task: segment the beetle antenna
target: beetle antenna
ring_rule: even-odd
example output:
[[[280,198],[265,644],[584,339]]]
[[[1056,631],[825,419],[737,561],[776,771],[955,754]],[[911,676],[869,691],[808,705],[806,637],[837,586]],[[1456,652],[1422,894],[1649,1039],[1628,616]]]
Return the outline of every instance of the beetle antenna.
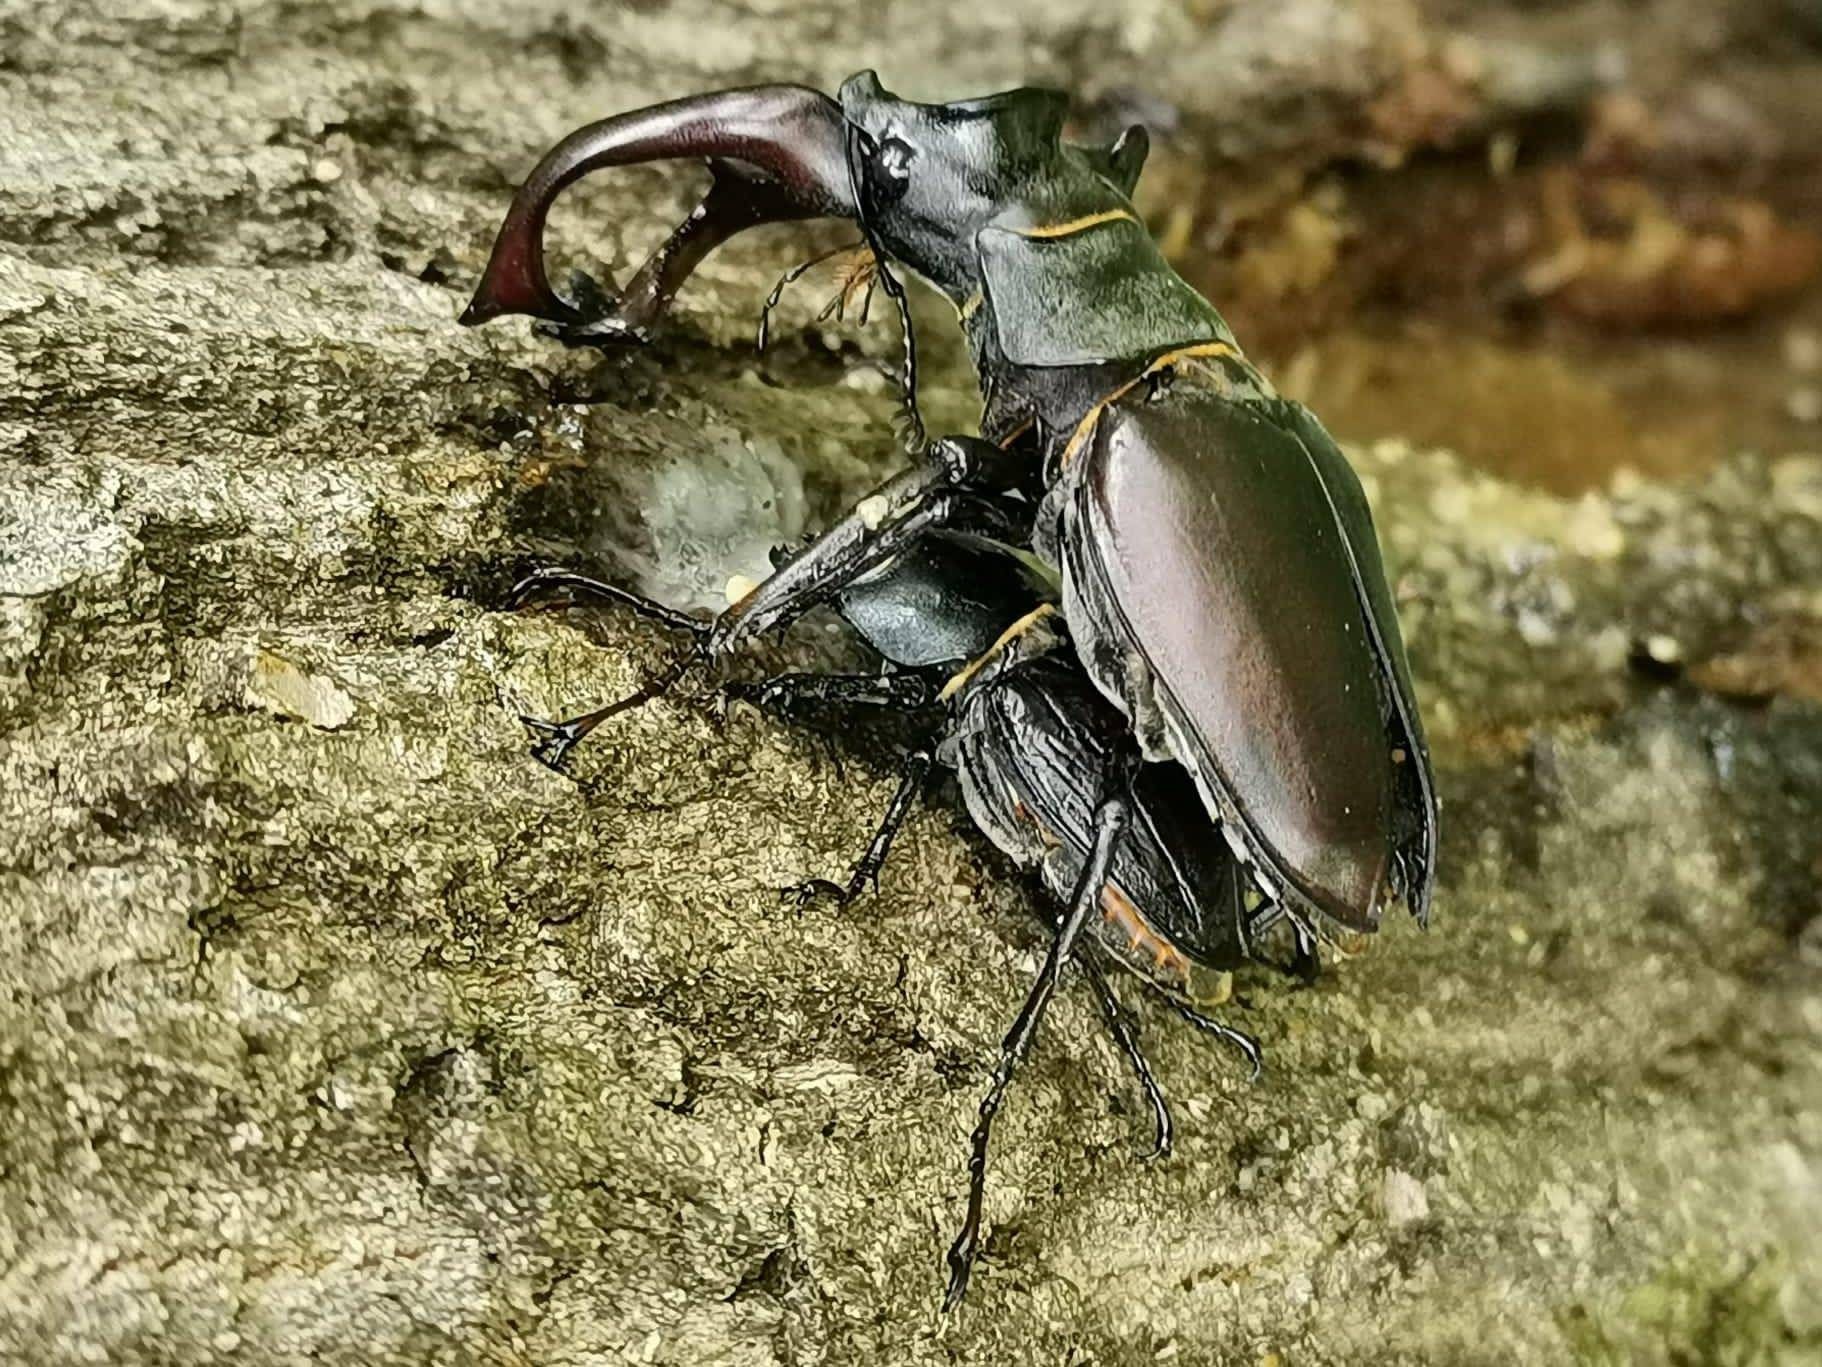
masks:
[[[879,281],[896,307],[901,325],[903,347],[899,383],[903,419],[905,426],[902,441],[907,451],[914,455],[922,454],[928,444],[927,432],[917,405],[917,359],[914,329],[905,288],[886,265],[884,258],[880,255],[877,270]]]
[[[757,330],[756,349],[762,352],[766,349],[769,341],[771,316],[780,303],[784,292],[812,268],[843,253],[852,251],[865,243],[846,243],[816,255],[792,267],[781,275],[768,295],[762,307]]]

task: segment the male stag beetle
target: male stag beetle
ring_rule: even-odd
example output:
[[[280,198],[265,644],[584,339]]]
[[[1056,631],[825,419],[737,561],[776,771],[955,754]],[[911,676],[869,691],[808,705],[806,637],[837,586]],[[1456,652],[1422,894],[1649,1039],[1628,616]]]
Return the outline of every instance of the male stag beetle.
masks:
[[[912,804],[938,762],[954,770],[974,825],[1020,866],[1036,870],[1045,891],[1065,908],[1040,972],[1008,1034],[972,1139],[967,1217],[948,1255],[950,1277],[945,1305],[958,1303],[967,1286],[979,1240],[990,1130],[1003,1098],[1071,958],[1083,968],[1113,1038],[1131,1064],[1153,1110],[1156,1157],[1169,1153],[1172,1126],[1167,1103],[1099,961],[1104,957],[1133,972],[1187,1021],[1244,1052],[1257,1076],[1262,1056],[1255,1040],[1198,1010],[1227,1000],[1234,971],[1250,959],[1278,909],[1260,899],[1209,825],[1187,772],[1174,762],[1142,763],[1127,723],[1090,683],[1068,646],[1051,582],[1024,556],[990,541],[943,529],[838,592],[837,612],[893,667],[888,673],[800,673],[726,686],[727,695],[774,709],[833,702],[936,716],[904,759],[900,783],[872,840],[844,883],[813,879],[790,892],[851,900],[876,880]],[[627,603],[625,591],[569,572],[537,574],[519,586],[519,601],[553,588]],[[1298,939],[1297,957],[1281,970],[1305,975],[1314,963],[1313,947]],[[708,625],[674,617],[701,633]]]
[[[950,299],[967,335],[984,398],[982,437],[931,442],[920,465],[871,495],[790,563],[723,613],[705,640],[710,655],[790,619],[939,527],[984,527],[1003,537],[1010,519],[1063,575],[1063,609],[1085,671],[1130,720],[1145,759],[1181,762],[1233,853],[1266,895],[1308,931],[1372,932],[1393,896],[1426,922],[1435,874],[1437,811],[1431,768],[1395,611],[1361,484],[1331,438],[1306,408],[1280,398],[1242,355],[1222,317],[1167,265],[1129,202],[1149,144],[1137,125],[1106,149],[1064,143],[1065,95],[1031,88],[940,106],[900,100],[867,71],[844,82],[838,102],[805,87],[764,86],[693,97],[606,119],[571,133],[540,162],[515,198],[463,323],[519,312],[547,320],[566,342],[639,338],[706,253],[758,222],[836,215],[859,223],[883,287],[904,307],[891,262],[916,272]],[[546,277],[541,239],[547,211],[564,186],[595,168],[678,157],[708,157],[714,181],[705,199],[614,301],[591,289],[585,309],[558,296]],[[904,389],[915,413],[915,350],[907,323]],[[1042,490],[1035,510],[1012,492],[1035,478]]]

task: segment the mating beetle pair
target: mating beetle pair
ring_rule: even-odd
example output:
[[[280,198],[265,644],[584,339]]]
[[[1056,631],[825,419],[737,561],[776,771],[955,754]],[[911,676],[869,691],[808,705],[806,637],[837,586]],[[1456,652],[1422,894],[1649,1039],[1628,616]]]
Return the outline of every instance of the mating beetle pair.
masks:
[[[822,602],[856,594],[937,538],[976,533],[1029,548],[1058,571],[1069,659],[1043,634],[1059,613],[1040,608],[1000,621],[991,649],[956,690],[1026,674],[1069,738],[1074,785],[1097,784],[1089,822],[1053,838],[1078,876],[1045,971],[1014,1028],[978,1132],[968,1226],[951,1255],[951,1301],[965,1286],[979,1206],[986,1125],[1091,906],[1103,900],[1136,811],[1170,811],[1174,834],[1155,848],[1164,864],[1192,847],[1211,877],[1241,878],[1307,939],[1373,931],[1395,897],[1424,921],[1435,876],[1436,805],[1429,761],[1389,589],[1360,482],[1313,415],[1280,397],[1245,359],[1216,311],[1168,267],[1129,203],[1148,145],[1137,127],[1106,149],[1064,143],[1065,97],[1031,89],[942,106],[893,98],[869,71],[844,83],[838,103],[810,89],[775,85],[694,97],[604,120],[573,133],[546,156],[516,196],[464,323],[530,313],[572,345],[637,340],[662,313],[685,277],[719,242],[756,223],[834,215],[858,223],[878,281],[906,314],[894,263],[916,272],[949,298],[966,333],[984,397],[982,435],[925,443],[915,418],[916,352],[907,317],[903,383],[921,456],[703,630],[703,652],[716,656]],[[708,157],[714,183],[702,203],[614,299],[591,287],[577,303],[558,297],[544,273],[541,233],[549,206],[568,182],[598,167],[685,156]],[[1016,801],[1018,748],[970,726],[964,705],[950,736],[973,816],[998,844],[1029,853],[1032,819],[1060,811],[1061,785],[1039,785],[1037,806]],[[1131,909],[1146,934],[1188,958],[1246,954],[1249,930],[1239,914],[1198,944],[1156,898]],[[1138,797],[1155,773],[1179,776],[1175,796]],[[1202,874],[1174,878],[1174,890],[1206,894]],[[1101,721],[1113,719],[1105,747],[1082,749]],[[563,744],[598,714],[557,734]],[[1180,825],[1193,794],[1193,830]]]

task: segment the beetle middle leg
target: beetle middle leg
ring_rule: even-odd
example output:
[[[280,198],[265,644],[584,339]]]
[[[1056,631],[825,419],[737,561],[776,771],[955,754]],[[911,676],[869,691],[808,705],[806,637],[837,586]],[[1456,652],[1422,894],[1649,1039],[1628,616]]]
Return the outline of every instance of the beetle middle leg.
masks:
[[[783,674],[759,683],[732,683],[725,695],[770,707],[789,706],[801,700],[877,707],[906,712],[921,710],[936,697],[928,677],[910,671],[884,674],[858,675]],[[845,884],[815,877],[783,889],[781,894],[803,906],[820,896],[831,896],[844,905],[857,899],[870,883],[877,892],[879,872],[888,858],[890,847],[934,765],[935,751],[929,743],[914,748],[903,760],[899,785],[866,851],[854,865]]]
[[[862,857],[855,863],[845,884],[822,878],[812,878],[783,890],[783,895],[804,907],[820,896],[830,896],[843,906],[857,899],[870,885],[877,892],[879,872],[887,860],[892,843],[908,816],[913,802],[926,783],[934,761],[932,748],[925,746],[912,751],[904,760],[899,784],[875,833]]]
[[[1120,790],[1102,799],[1095,812],[1093,849],[1034,984],[1002,1045],[1000,1058],[987,1093],[980,1104],[969,1160],[970,1186],[964,1224],[947,1257],[950,1274],[943,1308],[952,1309],[965,1294],[979,1243],[988,1150],[992,1126],[1015,1071],[1030,1049],[1043,1015],[1061,979],[1061,975],[1090,916],[1097,910],[1116,847],[1131,819],[1131,802],[1123,784]]]

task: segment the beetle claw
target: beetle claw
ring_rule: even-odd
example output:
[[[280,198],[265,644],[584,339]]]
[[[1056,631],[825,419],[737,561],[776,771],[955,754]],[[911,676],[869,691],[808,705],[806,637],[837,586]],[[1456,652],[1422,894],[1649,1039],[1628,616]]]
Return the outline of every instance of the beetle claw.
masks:
[[[555,772],[562,772],[562,765],[569,752],[586,732],[573,721],[555,722],[522,714],[520,720],[536,737],[530,751],[534,758]]]
[[[942,1305],[944,1313],[952,1312],[964,1297],[970,1280],[977,1242],[974,1229],[965,1229],[948,1251],[947,1260],[950,1273]]]
[[[798,909],[802,910],[823,897],[833,898],[838,905],[846,905],[855,899],[861,889],[845,887],[828,879],[812,878],[782,889],[780,894],[783,899],[795,902]]]

